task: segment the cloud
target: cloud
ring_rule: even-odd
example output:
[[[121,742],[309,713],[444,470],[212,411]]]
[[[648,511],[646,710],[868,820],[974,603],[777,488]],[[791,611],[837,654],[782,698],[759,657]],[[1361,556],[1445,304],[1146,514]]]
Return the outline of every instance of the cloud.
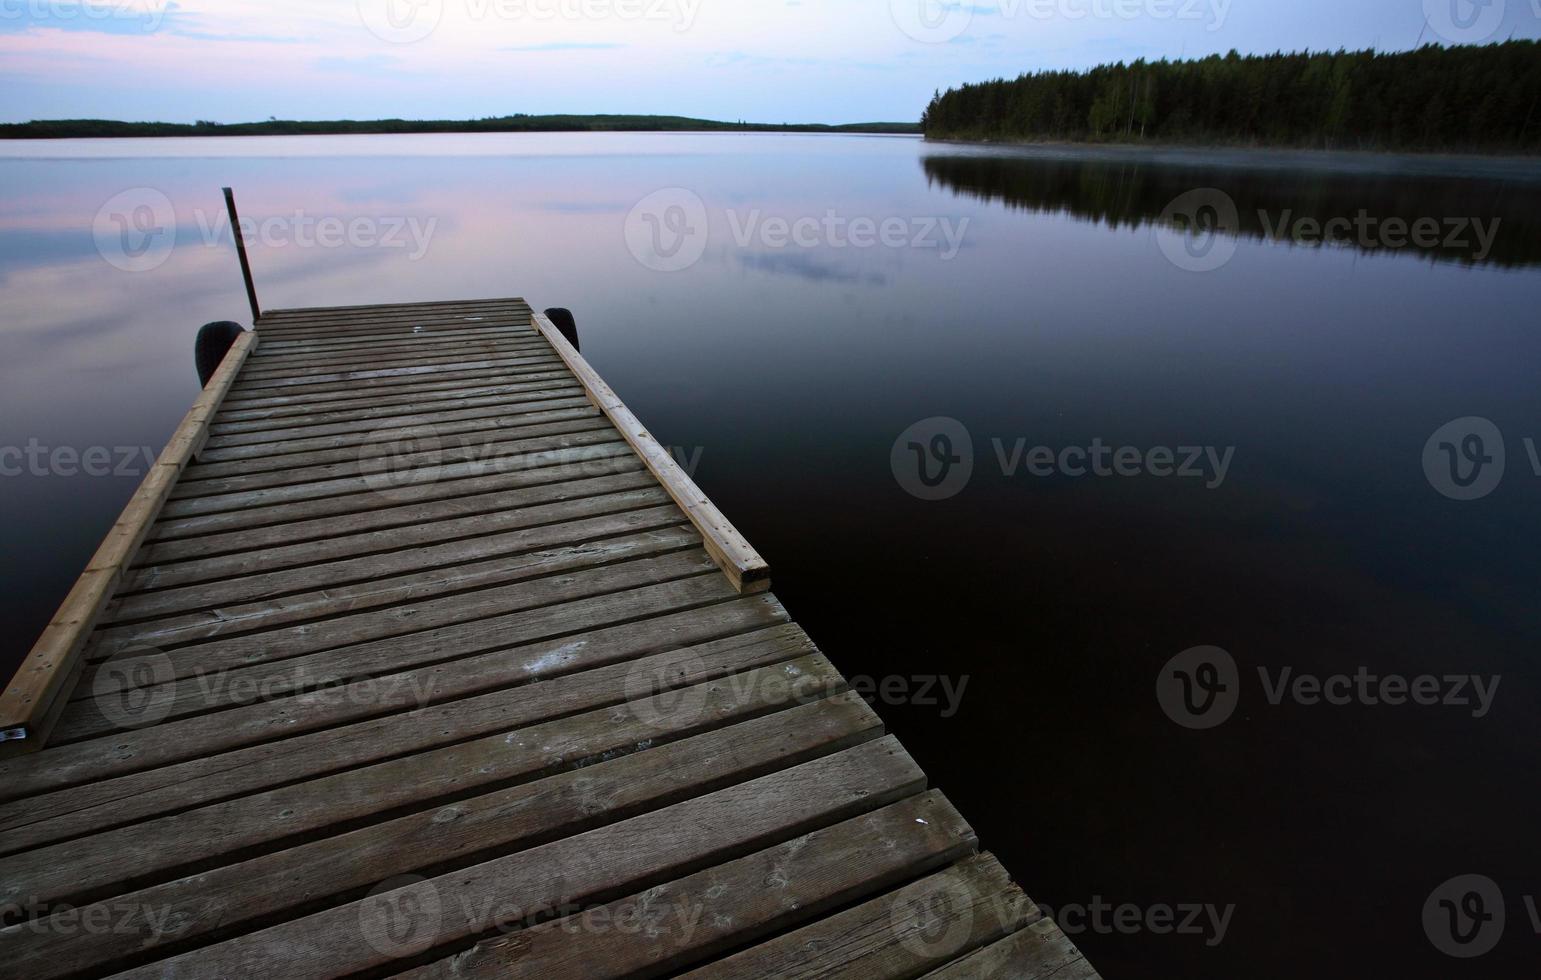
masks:
[[[315,68],[325,71],[373,74],[399,66],[402,59],[390,55],[380,54],[372,54],[354,57],[326,56],[315,59],[313,63]]]
[[[868,62],[843,58],[801,57],[761,55],[741,51],[712,52],[706,56],[704,63],[707,67],[718,68],[741,65],[756,68],[784,67],[797,68],[845,68],[882,71],[893,70],[895,66],[890,63]]]
[[[747,268],[774,275],[785,275],[813,282],[885,284],[888,278],[881,273],[852,271],[802,252],[778,252],[774,253],[741,253],[736,256],[740,264]]]
[[[228,34],[222,34],[188,30],[173,29],[169,32],[179,36],[195,40],[217,42],[240,42],[286,44],[300,44],[307,43],[306,39],[268,35]]]
[[[174,23],[183,15],[178,5],[161,0],[120,0],[116,2],[58,0],[48,3],[0,3],[0,33],[24,33],[39,29],[129,36],[152,34]]]
[[[575,215],[608,214],[626,214],[632,205],[618,202],[607,203],[601,202],[580,202],[554,201],[538,205],[538,210],[551,213]]]
[[[629,45],[618,43],[551,42],[542,44],[513,46],[505,46],[497,49],[501,51],[514,52],[552,52],[582,50],[605,50],[625,48]]]

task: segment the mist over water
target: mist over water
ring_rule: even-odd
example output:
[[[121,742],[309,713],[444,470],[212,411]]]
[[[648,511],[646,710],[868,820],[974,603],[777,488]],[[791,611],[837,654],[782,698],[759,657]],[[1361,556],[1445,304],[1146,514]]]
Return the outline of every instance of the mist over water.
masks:
[[[771,562],[776,593],[848,678],[905,677],[911,697],[874,695],[880,715],[1036,901],[1056,910],[1096,905],[1234,907],[1223,936],[1088,927],[1070,935],[1106,977],[1277,977],[1374,972],[1435,977],[1518,975],[1535,957],[1518,897],[1536,884],[1538,682],[1541,497],[1538,301],[1541,297],[1541,178],[1533,164],[1269,155],[962,148],[912,139],[784,135],[555,134],[46,143],[1,148],[0,447],[36,447],[41,466],[3,477],[9,557],[0,582],[5,671],[14,670],[144,473],[83,474],[87,450],[158,451],[198,393],[191,342],[203,322],[249,317],[219,188],[236,188],[263,305],[276,308],[510,296],[575,311],[585,355],[664,445],[693,460],[696,481]],[[1432,951],[1418,909],[1439,882],[1474,871],[1493,876],[1511,896],[1509,941],[1473,966]],[[1360,675],[1503,677],[1483,715],[1474,706],[1305,702],[1291,693],[1294,679]],[[1239,696],[1227,721],[1202,731],[1174,721],[1157,694],[1173,658],[1205,645],[1232,657]],[[1433,438],[1452,421],[1487,420],[1507,451],[1500,481],[1465,501],[1440,467],[1476,480],[1462,435]],[[1376,230],[1318,246],[1298,231],[1365,212]],[[1439,225],[1437,244],[1409,241],[1423,219]],[[1470,240],[1450,242],[1451,219],[1466,221]]]

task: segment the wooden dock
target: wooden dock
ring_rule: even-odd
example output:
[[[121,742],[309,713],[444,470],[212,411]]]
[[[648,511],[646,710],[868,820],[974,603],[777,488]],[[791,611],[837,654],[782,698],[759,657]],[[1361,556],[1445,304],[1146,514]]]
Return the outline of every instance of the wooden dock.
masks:
[[[0,972],[15,977],[606,977],[1095,978],[1092,967],[979,846],[972,831],[770,593],[768,567],[547,319],[515,299],[267,312],[238,340],[0,701],[0,908]]]

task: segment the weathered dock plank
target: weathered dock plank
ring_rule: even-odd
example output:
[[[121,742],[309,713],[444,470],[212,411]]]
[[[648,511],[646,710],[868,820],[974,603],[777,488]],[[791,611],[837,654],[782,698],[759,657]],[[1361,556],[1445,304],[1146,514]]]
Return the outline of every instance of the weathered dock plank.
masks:
[[[432,977],[854,976],[1095,977],[1072,943],[1046,923],[872,712],[769,592],[769,566],[546,318],[514,299],[267,312],[231,352],[0,703],[13,734],[0,763],[0,949],[9,971],[36,978],[397,975]],[[106,916],[119,928],[73,926]]]

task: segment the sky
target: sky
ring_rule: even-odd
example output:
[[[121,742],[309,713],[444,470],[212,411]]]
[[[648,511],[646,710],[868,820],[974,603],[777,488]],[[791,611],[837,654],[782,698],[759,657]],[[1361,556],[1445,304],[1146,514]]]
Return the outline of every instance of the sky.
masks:
[[[1345,47],[1405,50],[1420,42],[1471,43],[1541,35],[1541,0],[434,0],[0,0],[0,120],[79,118],[232,122],[264,119],[473,118],[517,113],[653,113],[773,123],[916,120],[934,89],[1047,68],[1081,68],[1117,60]]]

